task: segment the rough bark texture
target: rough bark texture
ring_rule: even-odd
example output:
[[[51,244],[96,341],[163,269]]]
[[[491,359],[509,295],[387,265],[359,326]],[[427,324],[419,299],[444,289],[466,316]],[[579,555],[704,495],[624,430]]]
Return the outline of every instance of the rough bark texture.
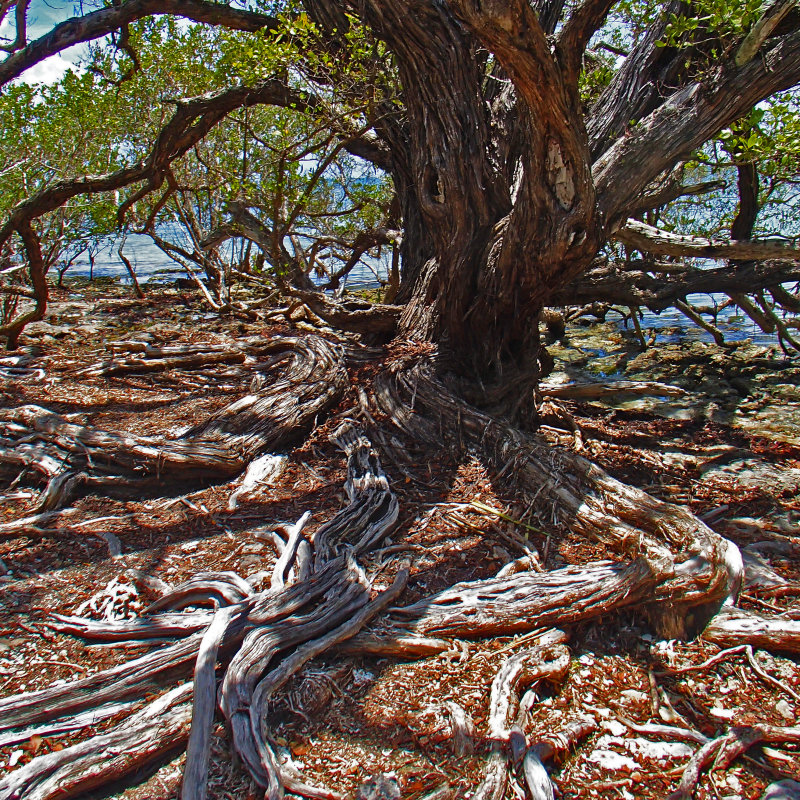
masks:
[[[257,350],[266,370],[277,365],[284,367],[259,394],[247,395],[173,440],[128,436],[85,428],[37,406],[27,406],[0,412],[0,469],[7,474],[29,469],[47,483],[39,508],[47,511],[65,505],[76,494],[87,491],[128,492],[166,486],[225,479],[240,473],[249,462],[263,453],[281,447],[307,433],[319,415],[340,397],[347,380],[341,348],[318,337],[267,343]]]

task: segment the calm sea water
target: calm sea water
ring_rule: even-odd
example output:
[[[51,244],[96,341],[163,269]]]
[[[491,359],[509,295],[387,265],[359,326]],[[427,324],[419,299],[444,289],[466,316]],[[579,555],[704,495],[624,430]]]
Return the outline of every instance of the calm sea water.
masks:
[[[137,279],[141,283],[153,281],[168,281],[187,276],[185,269],[168,258],[146,235],[133,234],[128,236],[123,252],[133,266]],[[127,271],[117,252],[118,243],[110,241],[95,256],[93,270],[87,254],[81,255],[68,270],[65,277],[113,277],[124,283],[129,283],[130,279]],[[346,283],[350,288],[367,286],[378,286],[380,281],[386,279],[388,266],[384,260],[372,259],[366,264],[358,264],[349,275]]]
[[[173,262],[144,235],[129,235],[123,252],[131,262],[138,280],[143,283],[151,281],[170,281],[187,275],[181,266]],[[640,322],[647,336],[655,336],[655,343],[676,343],[685,339],[713,342],[710,334],[695,325],[676,309],[668,309],[658,314],[646,310]],[[124,283],[130,282],[127,270],[117,254],[117,244],[111,242],[97,253],[92,271],[87,255],[83,255],[68,269],[67,277],[87,277],[91,274],[95,277],[113,277]],[[770,345],[777,343],[777,335],[764,333],[736,307],[729,307],[719,313],[717,325],[729,341],[749,339],[759,344]],[[349,288],[375,287],[386,278],[388,267],[387,261],[372,259],[369,263],[357,265],[346,281]],[[726,295],[696,294],[687,298],[692,305],[704,306],[723,305]],[[613,320],[615,315],[609,314],[609,320]],[[625,327],[624,323],[619,321],[620,328]]]

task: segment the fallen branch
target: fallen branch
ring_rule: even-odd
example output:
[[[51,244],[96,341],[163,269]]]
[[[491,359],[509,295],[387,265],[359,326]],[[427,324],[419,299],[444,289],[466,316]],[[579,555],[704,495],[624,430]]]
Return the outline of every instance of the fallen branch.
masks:
[[[500,800],[504,797],[508,780],[508,760],[504,750],[511,733],[508,727],[511,716],[513,697],[519,685],[527,685],[545,679],[557,682],[563,679],[569,668],[569,652],[564,645],[546,645],[514,654],[507,659],[493,680],[490,700],[488,732],[492,745],[486,768],[486,776],[473,795],[474,800]]]

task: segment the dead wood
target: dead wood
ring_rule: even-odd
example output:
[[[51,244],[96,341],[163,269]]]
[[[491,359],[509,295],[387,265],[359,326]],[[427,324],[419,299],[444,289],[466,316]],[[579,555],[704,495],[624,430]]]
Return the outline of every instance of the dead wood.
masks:
[[[782,239],[772,240],[716,241],[696,236],[687,236],[661,230],[637,220],[630,219],[615,233],[615,238],[633,248],[656,255],[683,257],[698,257],[740,260],[760,260],[775,259],[800,260],[800,250]]]
[[[190,482],[195,484],[227,479],[242,471],[249,462],[267,451],[282,448],[306,432],[326,409],[338,399],[347,383],[342,350],[319,337],[310,336],[303,339],[281,339],[273,348],[283,354],[281,373],[259,393],[243,397],[176,439],[127,436],[77,425],[39,406],[25,406],[0,412],[0,472],[16,477],[23,470],[47,482],[40,502],[46,511],[66,504],[79,491],[111,492],[123,494]]]
[[[611,395],[627,394],[678,397],[687,394],[684,390],[672,385],[649,381],[631,381],[622,380],[613,382],[574,383],[564,384],[553,384],[545,382],[540,385],[540,394],[544,397],[587,400],[596,399]]]
[[[252,699],[245,706],[241,705],[245,699],[241,692],[237,692],[236,717],[228,715],[238,753],[248,765],[250,773],[260,785],[265,787],[267,800],[278,800],[281,796],[279,771],[276,767],[274,756],[264,738],[267,732],[267,704],[271,696],[277,691],[306,663],[311,659],[358,632],[371,619],[396,599],[405,587],[408,577],[407,570],[400,570],[392,585],[334,629],[296,649],[294,653],[259,681],[252,691]],[[221,705],[225,708],[228,693],[239,689],[234,681],[228,682],[227,678],[222,690]],[[260,762],[257,766],[248,760],[254,745]],[[244,727],[242,716],[249,707],[249,729]]]
[[[557,763],[563,760],[574,746],[596,730],[597,724],[594,719],[578,720],[557,731],[550,733],[527,748],[522,759],[522,771],[531,800],[553,800],[555,794],[552,781],[543,762],[552,760]]]
[[[189,580],[170,590],[144,610],[143,614],[152,614],[164,610],[179,611],[189,606],[212,605],[216,606],[234,604],[253,594],[252,586],[234,572],[203,572],[195,575]]]
[[[648,598],[654,588],[651,572],[642,559],[627,565],[604,563],[579,567],[568,567],[543,573],[520,573],[507,577],[461,583],[414,604],[395,610],[396,616],[404,620],[406,626],[417,633],[445,637],[481,638],[525,631],[592,618],[617,607],[639,603]]]
[[[210,754],[212,726],[215,709],[216,693],[216,666],[220,647],[224,640],[230,624],[236,613],[236,609],[228,607],[217,610],[211,623],[206,629],[199,647],[194,670],[192,715],[191,728],[187,747],[183,781],[182,798],[186,800],[205,800],[206,794],[208,762]]]
[[[730,647],[745,643],[757,648],[780,652],[800,653],[800,621],[786,618],[768,617],[753,611],[730,607],[726,607],[713,618],[703,633],[704,638],[722,647]]]
[[[9,800],[45,800],[56,797],[61,798],[83,797],[95,788],[121,779],[161,759],[180,748],[188,735],[191,706],[191,685],[185,684],[162,696],[111,730],[68,748],[38,757],[0,780],[0,796]]]
[[[256,336],[236,340],[226,344],[195,343],[175,345],[153,345],[147,342],[133,340],[110,343],[109,347],[112,357],[93,364],[77,373],[90,377],[104,377],[170,371],[186,371],[200,369],[221,364],[246,364],[253,370],[265,370],[273,368],[282,361],[291,357],[291,347],[284,338],[272,340]],[[120,357],[120,353],[130,353],[134,355]]]
[[[322,293],[296,289],[291,289],[290,294],[301,300],[318,316],[339,330],[363,334],[375,334],[389,337],[396,332],[402,310],[402,306],[383,305],[351,300],[340,302],[332,301]]]
[[[663,636],[694,636],[725,601],[735,597],[742,582],[743,560],[734,544],[722,538],[682,507],[659,501],[642,491],[616,481],[592,463],[570,451],[551,446],[535,435],[527,434],[460,401],[436,378],[432,361],[424,360],[379,379],[375,400],[399,427],[411,435],[437,441],[440,430],[453,430],[476,447],[500,475],[512,469],[515,487],[528,496],[530,503],[548,504],[573,530],[602,543],[630,561],[627,566],[603,567],[611,596],[602,601],[607,611],[618,603],[628,603],[638,592]],[[590,597],[599,586],[596,574],[562,573],[574,590],[568,595],[572,605],[582,593]],[[433,427],[421,412],[441,422]],[[627,583],[626,590],[615,591]]]
[[[512,733],[508,726],[512,717],[512,710],[518,687],[542,680],[560,681],[566,676],[570,660],[568,648],[560,644],[553,644],[533,648],[513,655],[507,659],[493,680],[490,701],[488,735],[492,743],[484,780],[473,795],[476,800],[501,800],[505,795],[508,778],[508,758],[505,751]]]
[[[181,745],[189,737],[184,798],[204,797],[212,721],[218,704],[228,722],[233,745],[247,770],[273,800],[286,788],[321,797],[337,797],[335,791],[308,786],[281,761],[270,740],[269,700],[312,658],[329,651],[416,657],[458,649],[452,639],[477,638],[527,631],[584,620],[630,605],[648,606],[663,631],[689,635],[693,613],[699,626],[735,596],[742,573],[739,551],[685,511],[618,482],[585,460],[459,401],[436,376],[432,362],[416,358],[411,364],[400,361],[376,383],[376,403],[402,430],[429,443],[443,440],[444,431],[481,455],[497,474],[507,475],[531,506],[545,504],[572,529],[606,545],[620,562],[597,562],[544,572],[520,565],[494,578],[459,583],[413,604],[386,609],[398,600],[407,576],[403,569],[390,589],[378,592],[355,558],[379,545],[398,520],[399,504],[367,438],[347,422],[333,436],[347,457],[346,506],[309,537],[305,536],[306,515],[276,538],[278,557],[268,590],[255,593],[247,582],[232,573],[202,573],[175,587],[155,586],[159,598],[137,619],[114,622],[55,616],[54,628],[99,641],[181,639],[130,662],[74,682],[0,701],[0,736],[14,736],[44,723],[67,729],[89,708],[118,707],[162,690],[171,681],[188,679],[194,669],[191,734],[185,717],[175,738]],[[306,349],[292,342],[280,362],[283,377],[267,390],[268,412],[247,415],[247,409],[264,398],[242,400],[165,446],[197,444],[222,448],[236,441],[240,469],[262,449],[264,440],[277,435],[263,419],[285,432],[296,425],[301,399],[318,413],[337,396],[326,391],[324,404],[316,398],[331,371],[344,375],[342,349],[314,338]],[[486,778],[476,797],[500,797],[508,775],[507,747],[531,790],[548,797],[544,761],[564,751],[589,728],[546,736],[529,747],[521,728],[512,727],[513,691],[523,682],[564,675],[570,660],[565,647],[543,644],[508,660],[496,678],[489,715],[493,747]],[[152,469],[144,450],[154,441],[94,431],[60,419],[34,429],[37,413],[12,410],[3,419],[2,435],[29,448],[44,446],[41,457],[55,459],[46,448],[55,447],[81,467],[89,488],[105,477],[131,481],[134,468]],[[70,764],[78,787],[91,770],[97,737],[82,744]],[[727,606],[707,628],[707,636],[737,618],[740,612]],[[40,756],[12,775],[51,775]],[[161,738],[141,756],[141,763],[166,752]],[[169,449],[158,469],[166,471],[178,463]],[[49,784],[42,781],[41,798],[54,797]],[[178,613],[189,605],[214,607]],[[124,735],[124,723],[107,734]],[[784,637],[792,622],[779,624]],[[100,460],[101,445],[112,452]]]
[[[368,655],[380,657],[394,657],[404,659],[417,659],[445,653],[458,654],[459,650],[455,647],[453,642],[446,639],[420,636],[407,633],[400,629],[382,627],[363,631],[337,647],[336,651],[345,655]]]
[[[235,747],[255,779],[267,788],[270,798],[281,797],[284,778],[295,790],[303,790],[303,782],[280,765],[264,738],[267,733],[267,702],[307,661],[357,633],[367,622],[400,595],[408,576],[402,569],[391,587],[370,600],[370,582],[353,557],[373,547],[395,525],[398,505],[368,441],[349,425],[342,425],[334,437],[348,456],[347,492],[351,502],[316,533],[314,558],[307,559],[311,574],[304,578],[299,571],[291,585],[285,579],[299,553],[306,514],[288,533],[274,587],[257,595],[240,577],[226,573],[204,573],[170,591],[148,608],[145,619],[112,623],[60,618],[52,624],[58,629],[107,640],[133,636],[180,635],[185,639],[135,660],[72,683],[0,701],[0,731],[11,731],[58,717],[65,727],[88,707],[140,698],[178,677],[185,678],[194,666],[192,716],[183,793],[184,798],[204,797],[211,728],[217,697],[216,663],[228,663],[218,700],[231,728]],[[70,767],[77,787],[85,787],[87,775],[105,739],[93,737],[71,753]],[[146,752],[148,758],[164,751],[164,741],[179,746],[185,738],[189,704],[163,739],[155,725]],[[49,756],[41,756],[14,774],[22,787],[41,774],[51,774]],[[220,607],[214,612],[175,613],[172,609],[211,601]],[[55,797],[64,781],[59,777],[59,786],[44,782],[37,797]],[[335,793],[306,787],[312,796],[335,797]],[[107,735],[128,736],[127,722]],[[108,779],[107,772],[97,773],[98,784]],[[140,717],[133,717],[130,723],[134,731]]]
[[[475,726],[471,716],[457,703],[453,701],[447,701],[441,705],[441,709],[447,714],[452,732],[452,746],[454,755],[459,758],[472,753],[474,749]]]
[[[87,370],[87,375],[96,376],[119,376],[129,374],[137,374],[175,370],[185,370],[200,369],[221,364],[244,363],[246,357],[243,352],[220,352],[216,353],[198,353],[183,355],[178,355],[167,358],[149,357],[139,358],[131,357],[122,359]]]
[[[132,706],[136,704],[135,700],[112,703],[92,708],[86,712],[74,714],[67,718],[16,730],[0,735],[0,747],[27,741],[36,736],[56,736],[92,725],[96,725],[107,718],[115,716],[123,711],[130,710]]]
[[[674,668],[667,670],[671,674],[680,674],[688,672],[702,671],[726,659],[738,654],[745,654],[752,669],[762,680],[776,687],[796,700],[800,702],[800,695],[784,683],[770,675],[759,663],[752,646],[748,644],[742,644],[722,651],[699,665],[693,665],[681,668]]]
[[[692,757],[684,769],[680,783],[676,790],[669,796],[668,800],[691,800],[697,787],[702,770],[713,762],[712,769],[725,769],[737,758],[758,742],[800,742],[800,727],[785,727],[765,725],[734,727],[721,736],[711,740],[702,746]]]
[[[590,306],[596,303],[633,307],[642,306],[656,312],[666,309],[685,299],[690,294],[719,292],[748,293],[760,288],[772,288],[800,278],[800,263],[789,259],[771,260],[756,262],[742,262],[712,269],[691,268],[682,263],[637,261],[629,262],[597,261],[575,282],[557,291],[549,302],[555,306]]]

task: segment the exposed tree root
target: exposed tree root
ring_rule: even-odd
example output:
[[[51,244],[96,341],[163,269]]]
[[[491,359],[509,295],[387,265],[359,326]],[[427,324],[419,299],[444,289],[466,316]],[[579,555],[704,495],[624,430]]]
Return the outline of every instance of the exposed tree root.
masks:
[[[95,788],[116,781],[181,748],[188,735],[191,706],[192,686],[184,684],[162,696],[111,730],[68,748],[38,757],[0,781],[0,796],[8,800],[44,800],[55,797],[61,798],[80,797]]]
[[[543,762],[552,760],[557,762],[563,760],[572,748],[594,731],[598,725],[592,718],[574,721],[564,728],[553,732],[528,747],[522,760],[522,769],[524,778],[531,800],[554,800],[554,790],[552,782]]]
[[[447,714],[452,732],[452,746],[454,755],[459,758],[474,752],[474,722],[468,713],[457,703],[453,701],[447,701],[441,705],[441,709]]]
[[[61,507],[79,492],[105,492],[125,494],[168,486],[228,479],[241,472],[248,463],[266,451],[282,448],[308,431],[321,413],[340,397],[348,381],[341,348],[313,335],[302,339],[281,339],[270,348],[284,368],[259,394],[245,396],[173,440],[119,435],[77,425],[39,406],[25,406],[0,412],[0,472],[16,475],[26,470],[47,483],[39,503],[41,512]]]
[[[282,797],[281,768],[267,742],[266,706],[268,698],[310,659],[358,632],[371,618],[396,599],[406,584],[407,573],[401,570],[392,587],[370,600],[370,583],[353,558],[373,546],[391,529],[397,517],[397,502],[367,441],[347,427],[340,429],[337,440],[348,455],[347,491],[352,502],[317,531],[312,574],[287,586],[287,572],[296,558],[305,518],[290,531],[275,588],[255,595],[244,581],[224,573],[204,574],[168,592],[148,610],[166,623],[143,621],[98,624],[88,621],[66,620],[55,624],[59,629],[108,640],[138,634],[169,633],[187,636],[182,641],[115,668],[69,684],[0,701],[0,730],[7,731],[60,717],[62,725],[88,707],[141,697],[177,677],[185,679],[194,664],[193,708],[183,797],[204,797],[210,733],[217,693],[216,662],[227,661],[235,650],[220,690],[220,705],[230,724],[235,747],[255,779],[265,787],[269,798]],[[51,771],[44,755],[10,776],[5,785],[9,797],[27,796],[30,780]],[[85,791],[84,777],[97,755],[91,740],[71,755],[69,775],[75,774],[76,792]],[[186,720],[163,739],[154,740],[146,756],[182,738]],[[216,612],[175,613],[171,609],[188,604],[220,603]],[[44,782],[36,797],[66,796],[59,776],[57,785]],[[128,736],[128,729],[122,725],[108,736]],[[289,776],[297,789],[303,783]]]
[[[618,482],[587,461],[461,402],[436,376],[431,361],[415,357],[398,359],[376,382],[375,403],[399,428],[428,444],[452,438],[481,455],[497,475],[509,477],[531,506],[538,502],[575,531],[604,544],[621,559],[544,571],[531,559],[493,578],[459,583],[413,604],[396,607],[408,574],[403,568],[390,588],[377,593],[356,559],[379,544],[398,520],[398,502],[367,439],[348,424],[339,428],[334,438],[348,456],[347,505],[307,538],[307,513],[274,540],[279,551],[268,589],[260,592],[232,572],[201,573],[178,586],[150,585],[158,597],[139,618],[114,622],[57,616],[51,624],[60,631],[104,642],[178,638],[176,642],[124,664],[71,683],[0,700],[0,737],[10,742],[39,725],[42,730],[68,730],[91,708],[110,715],[181,680],[183,686],[158,698],[115,727],[67,750],[36,758],[0,782],[0,797],[67,798],[136,770],[188,741],[183,798],[205,798],[212,725],[217,706],[226,718],[236,753],[269,800],[281,798],[284,787],[307,796],[338,798],[336,791],[308,785],[279,758],[270,740],[269,700],[310,660],[328,651],[419,657],[456,649],[453,639],[488,637],[574,623],[630,605],[646,606],[664,635],[690,636],[707,624],[705,638],[724,644],[732,637],[764,647],[800,651],[796,622],[771,620],[732,607],[744,570],[738,549],[684,510]],[[263,452],[283,445],[311,425],[340,395],[346,383],[343,349],[315,336],[274,346],[284,374],[259,395],[239,401],[175,440],[154,440],[93,431],[33,406],[2,412],[0,463],[7,472],[26,470],[47,481],[43,506],[56,508],[80,484],[83,489],[162,487],[182,478],[230,478]],[[529,744],[510,716],[513,692],[520,683],[565,676],[570,661],[562,637],[509,657],[493,683],[489,730],[493,745],[484,782],[474,797],[500,799],[508,782],[508,753],[535,798],[553,796],[543,761],[562,752],[593,728],[587,721]],[[715,745],[697,759],[696,775],[715,752],[742,753],[752,740],[794,736],[796,729],[758,729]],[[361,413],[374,422],[369,398],[361,398]],[[108,760],[103,754],[119,746],[126,752]],[[49,511],[30,522],[43,525]]]
[[[690,800],[697,786],[701,772],[713,761],[712,769],[725,769],[737,758],[754,745],[761,742],[773,743],[800,742],[800,727],[784,727],[767,725],[734,727],[720,737],[707,742],[694,754],[685,768],[678,788],[669,796],[669,800]]]
[[[508,758],[505,747],[510,746],[512,750],[519,749],[519,756],[525,753],[524,737],[517,727],[509,729],[515,696],[518,687],[532,684],[541,680],[561,681],[568,671],[570,659],[568,649],[560,642],[566,637],[559,631],[555,631],[549,639],[537,647],[515,654],[507,659],[493,681],[490,701],[488,734],[492,744],[484,780],[474,794],[474,800],[503,800],[508,782]],[[513,741],[514,736],[522,739],[522,747]]]
[[[744,653],[752,669],[762,680],[776,687],[796,700],[800,702],[800,695],[785,684],[767,673],[757,660],[751,644],[742,644],[723,650],[713,657],[698,665],[668,670],[670,674],[679,674],[704,670],[726,659],[738,654]]]
[[[574,530],[606,545],[613,551],[631,560],[630,566],[609,568],[607,576],[619,578],[628,569],[627,579],[634,581],[639,602],[650,601],[650,614],[664,636],[681,637],[698,633],[725,601],[733,601],[742,582],[743,566],[741,554],[733,543],[716,534],[684,508],[657,500],[644,492],[617,481],[585,459],[569,451],[553,447],[534,435],[526,434],[461,402],[435,377],[432,362],[421,361],[381,379],[375,396],[382,410],[411,435],[436,440],[442,430],[458,430],[501,475],[512,470],[516,487],[528,496],[531,503],[551,504],[553,511]],[[610,600],[604,610],[628,601],[624,589],[616,601]],[[578,592],[587,592],[593,584],[590,578]]]
[[[641,602],[648,597],[653,585],[651,574],[642,559],[627,565],[604,564],[569,567],[544,573],[519,573],[508,577],[474,581],[458,584],[438,594],[396,611],[397,616],[407,619],[406,626],[418,633],[447,637],[486,637],[530,630],[534,627],[544,628],[557,624],[567,624],[594,617],[618,607]]]
[[[559,384],[543,383],[540,387],[540,394],[544,397],[567,399],[593,400],[606,396],[623,394],[648,395],[679,397],[687,393],[678,387],[653,381],[638,381],[620,380],[612,382],[600,382]]]
[[[800,621],[785,618],[769,617],[756,612],[737,608],[727,607],[713,618],[703,633],[704,638],[722,647],[729,647],[745,643],[755,647],[779,652],[800,653]]]
[[[376,334],[387,338],[395,333],[403,308],[399,306],[374,304],[361,301],[334,302],[320,292],[291,289],[290,294],[304,301],[309,308],[320,317],[340,330],[366,334]]]

